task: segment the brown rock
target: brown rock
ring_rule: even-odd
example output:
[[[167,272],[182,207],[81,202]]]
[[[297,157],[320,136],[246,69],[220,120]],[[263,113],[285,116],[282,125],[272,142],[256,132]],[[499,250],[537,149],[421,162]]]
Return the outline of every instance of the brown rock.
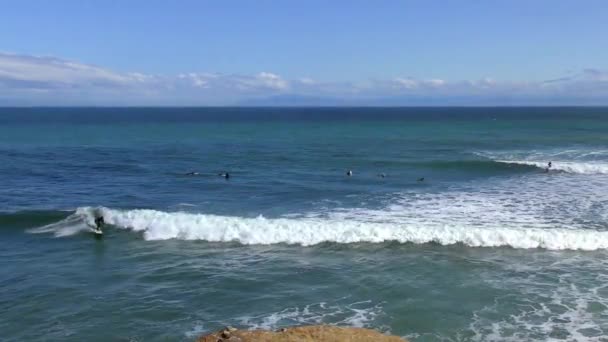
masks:
[[[221,334],[221,338],[225,339],[229,339],[231,336],[231,332],[228,330],[223,330]]]
[[[405,340],[396,336],[385,335],[373,330],[358,328],[340,327],[325,325],[293,327],[287,329],[283,328],[276,332],[261,330],[240,330],[227,328],[217,332],[199,338],[198,342],[405,342]]]

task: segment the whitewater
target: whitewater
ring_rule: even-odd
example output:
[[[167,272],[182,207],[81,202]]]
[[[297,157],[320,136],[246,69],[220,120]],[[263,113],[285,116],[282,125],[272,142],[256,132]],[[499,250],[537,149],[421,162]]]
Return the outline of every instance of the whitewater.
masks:
[[[139,209],[135,210],[121,210],[85,207],[79,209],[72,215],[60,222],[30,230],[35,233],[53,232],[57,236],[68,236],[89,230],[93,223],[95,213],[102,213],[106,222],[114,227],[143,233],[145,240],[164,240],[168,239],[201,240],[212,242],[238,242],[245,245],[292,244],[308,246],[326,242],[343,243],[357,243],[361,242],[378,243],[392,241],[417,244],[434,243],[443,245],[460,244],[473,247],[497,247],[506,246],[516,248],[542,248],[552,250],[595,250],[608,248],[608,232],[591,230],[556,228],[551,229],[531,228],[480,227],[443,224],[439,226],[402,223],[379,223],[311,218],[247,218]]]
[[[552,162],[550,170],[555,170],[575,174],[599,174],[608,175],[608,163],[602,162],[584,162],[564,161],[558,160]],[[517,164],[533,166],[543,169],[547,169],[548,163],[544,161],[524,160],[497,160],[497,162],[509,164]]]

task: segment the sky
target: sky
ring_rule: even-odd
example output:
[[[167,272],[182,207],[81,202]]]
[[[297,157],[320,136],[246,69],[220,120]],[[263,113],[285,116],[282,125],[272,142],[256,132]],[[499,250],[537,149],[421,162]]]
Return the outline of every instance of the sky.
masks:
[[[0,0],[0,105],[185,105],[452,105],[552,105],[608,105],[608,1],[575,0],[399,1],[318,0],[295,1],[189,1],[134,0],[120,1],[61,1]]]

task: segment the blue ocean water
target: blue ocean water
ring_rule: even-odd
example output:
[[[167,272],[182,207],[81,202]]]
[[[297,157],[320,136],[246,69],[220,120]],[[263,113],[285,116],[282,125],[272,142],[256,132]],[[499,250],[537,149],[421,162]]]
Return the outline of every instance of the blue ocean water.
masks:
[[[545,108],[0,108],[0,261],[0,329],[5,340],[163,340],[190,341],[202,333],[230,325],[246,328],[277,328],[285,325],[322,323],[370,327],[418,341],[523,340],[605,341],[608,337],[608,108]],[[108,225],[102,240],[94,239],[90,231],[95,212],[103,214]],[[230,179],[218,176],[229,171]]]

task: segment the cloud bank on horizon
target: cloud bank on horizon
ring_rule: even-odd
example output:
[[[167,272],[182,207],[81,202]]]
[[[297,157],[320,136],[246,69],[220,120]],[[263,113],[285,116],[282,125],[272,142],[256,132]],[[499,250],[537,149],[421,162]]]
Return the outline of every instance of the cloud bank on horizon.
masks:
[[[60,58],[0,53],[0,105],[6,106],[67,105],[97,105],[101,106],[140,105],[173,105],[177,106],[216,105],[529,105],[608,105],[608,71],[590,68],[544,81],[528,81],[524,80],[498,81],[491,78],[471,80],[418,79],[397,74],[393,79],[379,79],[355,80],[348,82],[321,82],[305,77],[297,79],[286,79],[272,72],[264,71],[254,74],[226,74],[210,72],[186,72],[173,75],[157,75],[134,72],[121,72]]]

